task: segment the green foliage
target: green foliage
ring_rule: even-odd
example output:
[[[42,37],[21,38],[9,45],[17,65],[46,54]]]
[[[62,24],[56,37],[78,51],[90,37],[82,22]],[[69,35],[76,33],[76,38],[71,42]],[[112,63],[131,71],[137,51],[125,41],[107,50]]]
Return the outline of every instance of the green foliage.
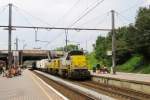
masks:
[[[107,48],[106,45],[106,41],[105,37],[102,37],[100,35],[96,41],[96,48],[95,46],[96,58],[99,60],[101,60],[101,58],[105,58],[106,56],[106,52]]]
[[[117,67],[117,68],[119,71],[130,72],[134,71],[138,65],[138,63],[139,65],[143,58],[142,56],[136,56],[138,55],[135,56],[131,58],[125,63]]]
[[[68,50],[66,51],[78,50],[78,46],[77,45],[73,45],[72,44],[68,45],[67,47],[65,46],[64,48]]]
[[[64,47],[59,47],[54,50],[58,51],[64,51]]]
[[[68,50],[66,51],[78,50],[79,49],[77,45],[73,45],[72,44],[68,45],[66,49],[66,45],[65,47],[62,47],[56,48],[56,50],[61,51],[63,51],[67,49]]]
[[[134,73],[137,73],[150,74],[150,63],[144,61],[144,60],[143,56],[136,56],[138,55],[134,56],[131,58],[125,63],[121,65],[117,66],[117,70],[119,71],[132,73],[130,72]]]
[[[117,51],[116,49],[117,56],[116,54],[117,58],[117,62],[118,64],[123,63],[130,58],[131,54],[130,53],[131,51],[127,48],[129,48],[128,43],[129,42],[127,42],[129,38],[128,37],[128,27],[123,27],[116,30],[116,42],[117,46],[116,44]],[[95,54],[96,52],[96,59],[101,60],[103,63],[104,64],[108,66],[111,66],[111,57],[107,56],[106,52],[109,50],[111,50],[111,33],[108,33],[110,34],[106,37],[103,37],[99,36],[96,41]]]
[[[110,47],[109,43],[110,43],[108,38],[102,37],[100,35],[96,41],[95,54],[96,59],[99,61],[101,61],[102,66],[103,65],[110,66],[111,64],[110,57],[107,56],[107,49],[108,51]]]
[[[137,15],[136,19],[135,24],[131,24],[128,26],[121,27],[115,30],[116,36],[116,60],[117,64],[121,65],[127,61],[131,58],[133,54],[137,54],[142,55],[144,60],[148,60],[150,61],[150,26],[150,9],[148,8],[140,8]],[[96,59],[101,61],[105,64],[109,66],[110,64],[111,66],[111,57],[108,57],[106,54],[107,50],[111,50],[111,32],[109,32],[107,37],[103,37],[99,36],[96,41],[95,50]],[[132,64],[124,69],[128,71],[129,69],[132,70],[132,69],[131,66],[132,66],[134,69],[132,61],[132,60],[128,62],[130,63],[131,62]],[[133,62],[137,60],[135,57],[133,60]]]
[[[150,64],[148,65],[142,66],[142,68],[141,73],[148,74],[150,74]]]
[[[86,55],[87,60],[89,65],[89,69],[92,69],[94,65],[97,65],[95,64],[99,63],[97,59],[95,57],[95,53],[93,52],[91,53]]]
[[[140,9],[137,16],[135,26],[137,30],[136,37],[136,41],[137,39],[136,44],[137,44],[136,46],[138,47],[136,47],[139,53],[143,54],[145,57],[149,58],[150,56],[150,9],[146,8],[140,8]]]

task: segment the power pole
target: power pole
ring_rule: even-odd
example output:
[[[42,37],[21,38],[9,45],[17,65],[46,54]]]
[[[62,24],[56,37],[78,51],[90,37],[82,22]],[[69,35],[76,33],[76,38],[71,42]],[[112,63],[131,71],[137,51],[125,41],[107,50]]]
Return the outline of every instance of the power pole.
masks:
[[[15,50],[13,57],[14,55],[14,65],[17,66],[18,64],[19,58],[18,45],[18,39],[17,37],[15,42],[16,48],[16,52]]]
[[[112,65],[111,72],[112,74],[116,74],[116,69],[115,71],[116,63],[116,44],[115,31],[115,11],[113,10],[111,10],[112,16]]]
[[[16,46],[16,51],[18,51],[18,38],[16,38],[16,44],[15,42]]]
[[[28,44],[23,44],[23,51],[27,45]]]
[[[87,49],[87,39],[86,41],[86,51]]]
[[[35,42],[37,42],[37,31],[35,34]]]
[[[66,47],[65,50],[67,53],[68,49],[67,51],[68,41],[68,30],[65,30],[66,41],[65,39],[66,44],[65,47]]]
[[[8,67],[10,68],[12,64],[12,55],[11,46],[11,42],[12,28],[12,4],[10,2],[9,7],[9,17],[8,30]]]

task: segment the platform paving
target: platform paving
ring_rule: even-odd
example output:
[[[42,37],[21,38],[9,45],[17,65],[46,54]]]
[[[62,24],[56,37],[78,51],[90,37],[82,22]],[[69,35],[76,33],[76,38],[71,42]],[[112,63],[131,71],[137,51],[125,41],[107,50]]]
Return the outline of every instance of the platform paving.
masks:
[[[56,93],[57,91],[53,91],[55,90],[49,88],[36,76],[31,72],[28,70],[24,70],[22,75],[20,76],[15,77],[11,78],[8,78],[0,76],[0,100],[64,100],[63,96],[57,95],[60,93],[58,91],[58,94]]]
[[[117,72],[115,75],[111,74],[105,74],[95,73],[91,72],[92,75],[97,76],[109,77],[112,78],[123,79],[127,80],[132,81],[145,82],[150,83],[150,74],[141,74],[129,73]]]

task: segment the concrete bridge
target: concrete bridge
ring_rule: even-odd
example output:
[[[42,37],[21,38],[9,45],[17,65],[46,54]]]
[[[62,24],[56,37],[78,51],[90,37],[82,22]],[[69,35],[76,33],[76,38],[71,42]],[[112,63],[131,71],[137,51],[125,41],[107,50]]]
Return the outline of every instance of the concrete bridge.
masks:
[[[12,50],[12,57],[15,58],[13,57],[18,57],[19,63],[19,65],[22,65],[24,61],[31,60],[36,60],[47,59],[48,57],[52,58],[56,56],[63,56],[64,52],[62,51],[58,51],[44,50],[38,50],[34,49],[32,50],[21,50],[15,51],[17,50]],[[6,61],[7,64],[8,50],[0,50],[0,60],[2,60]]]

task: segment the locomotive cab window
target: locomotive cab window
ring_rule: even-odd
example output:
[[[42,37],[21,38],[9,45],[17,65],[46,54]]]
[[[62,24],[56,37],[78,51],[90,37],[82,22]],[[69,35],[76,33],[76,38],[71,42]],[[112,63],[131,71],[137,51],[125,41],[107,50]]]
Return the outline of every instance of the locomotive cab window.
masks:
[[[72,56],[75,55],[84,55],[83,51],[71,51],[67,54]]]

